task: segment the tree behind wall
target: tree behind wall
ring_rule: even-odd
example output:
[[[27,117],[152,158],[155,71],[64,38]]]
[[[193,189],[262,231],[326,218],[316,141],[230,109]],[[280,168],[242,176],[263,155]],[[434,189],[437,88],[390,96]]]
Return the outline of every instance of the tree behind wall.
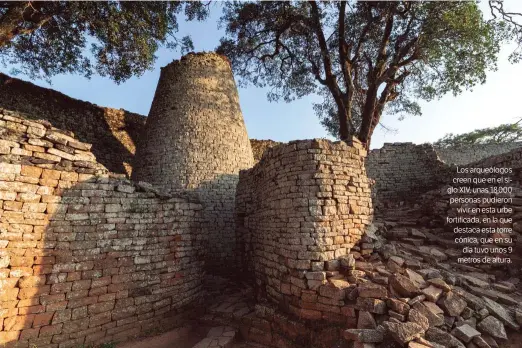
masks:
[[[522,141],[522,128],[520,125],[522,119],[515,123],[504,124],[494,127],[478,129],[467,133],[458,134],[456,135],[452,133],[447,134],[442,138],[435,142],[434,145],[446,148],[461,145],[484,144],[492,144],[509,143]]]
[[[208,14],[207,4],[200,2],[167,2],[155,1],[133,2],[116,1],[104,2],[36,1],[0,1],[0,60],[6,65],[19,65],[21,71],[32,77],[49,78],[57,74],[66,73],[79,73],[89,77],[93,72],[108,77],[119,83],[134,75],[139,75],[152,66],[156,58],[155,53],[162,44],[185,51],[193,49],[192,43],[189,37],[178,38],[174,35],[178,29],[178,15],[184,13],[188,20],[203,20]]]
[[[447,93],[457,94],[485,81],[487,70],[494,70],[501,42],[512,37],[505,20],[486,21],[475,2],[428,2],[424,1],[368,2],[345,1],[341,2],[234,2],[226,4],[222,21],[226,26],[226,34],[217,50],[230,58],[241,83],[271,88],[268,96],[270,100],[282,99],[289,101],[316,92],[324,97],[323,102],[315,105],[315,109],[323,124],[331,134],[343,140],[355,135],[369,148],[371,137],[384,112],[419,115],[421,111],[416,101],[420,99],[431,100]]]

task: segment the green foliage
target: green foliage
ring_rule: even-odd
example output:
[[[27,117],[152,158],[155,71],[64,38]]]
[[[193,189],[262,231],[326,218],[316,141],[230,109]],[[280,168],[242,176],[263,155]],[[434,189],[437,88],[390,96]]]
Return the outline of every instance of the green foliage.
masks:
[[[262,87],[270,87],[269,100],[281,99],[288,101],[314,93],[323,96],[323,102],[313,106],[322,123],[333,136],[340,136],[341,116],[346,116],[350,132],[367,143],[383,112],[400,115],[421,115],[418,99],[432,100],[449,93],[456,95],[486,81],[486,71],[496,69],[496,62],[501,43],[510,39],[505,20],[487,21],[475,2],[464,1],[366,2],[349,1],[345,2],[251,2],[237,1],[226,4],[221,22],[226,26],[226,34],[217,50],[229,57],[242,85],[249,84]]]
[[[189,37],[177,38],[174,34],[178,29],[177,16],[183,13],[188,20],[203,20],[208,14],[206,5],[201,2],[160,2],[153,1],[133,2],[121,1],[79,2],[61,1],[39,2],[16,2],[0,1],[0,58],[4,65],[11,64],[20,66],[20,71],[35,77],[49,78],[54,75],[64,73],[78,73],[88,77],[95,73],[112,78],[115,82],[119,83],[134,75],[139,75],[152,66],[156,58],[155,53],[160,46],[180,48],[183,52],[194,49]]]
[[[490,144],[509,143],[518,141],[522,141],[522,127],[519,125],[520,121],[519,122],[508,124],[504,124],[494,127],[479,129],[466,133],[456,135],[451,133],[447,134],[436,142],[434,144],[441,147],[451,147],[460,145],[483,144]]]

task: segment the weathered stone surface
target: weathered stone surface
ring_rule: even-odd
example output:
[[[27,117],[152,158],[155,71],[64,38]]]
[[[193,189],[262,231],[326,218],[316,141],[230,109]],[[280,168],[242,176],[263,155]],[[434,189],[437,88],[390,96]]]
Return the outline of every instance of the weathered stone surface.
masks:
[[[411,309],[408,314],[408,321],[413,322],[419,325],[424,331],[428,330],[430,326],[428,318],[419,311],[416,309]]]
[[[401,344],[404,344],[410,341],[419,336],[424,332],[421,326],[413,322],[401,323],[384,322],[383,326],[395,341]]]
[[[418,273],[410,269],[406,269],[406,273],[408,277],[413,283],[416,287],[421,288],[422,288],[426,287],[426,283],[423,277]]]
[[[0,268],[6,268],[9,266],[10,262],[10,256],[7,251],[4,250],[0,250]]]
[[[473,343],[479,348],[491,348],[491,347],[486,341],[485,339],[480,336],[477,336],[473,338]]]
[[[450,334],[440,329],[436,328],[431,328],[426,331],[425,335],[426,339],[442,345],[448,348],[466,348],[464,344]]]
[[[382,330],[374,329],[348,329],[343,332],[344,338],[349,341],[354,341],[364,343],[378,343],[382,342],[384,338]]]
[[[510,328],[519,331],[520,327],[513,316],[501,305],[485,297],[483,297],[484,302],[486,307],[491,314],[501,321]]]
[[[507,335],[503,324],[501,321],[490,315],[481,321],[477,324],[477,328],[480,332],[488,334],[495,338],[502,339],[507,339]]]
[[[370,312],[362,310],[360,310],[358,315],[357,328],[358,329],[375,329],[377,328],[377,324],[373,316]]]
[[[206,268],[216,274],[226,274],[231,272],[236,261],[236,248],[239,243],[236,239],[234,211],[235,199],[240,170],[251,168],[254,163],[251,146],[249,141],[239,103],[238,93],[230,66],[226,59],[214,53],[202,53],[200,54],[188,54],[163,68],[142,136],[146,141],[138,142],[133,163],[132,178],[137,181],[147,181],[164,191],[192,190],[205,202],[202,227],[207,234]],[[201,92],[211,90],[212,94]]]
[[[7,144],[9,154],[0,154],[0,162],[7,161],[13,166],[3,165],[0,171],[0,192],[8,192],[0,200],[0,345],[23,347],[36,346],[70,347],[98,345],[116,338],[123,341],[132,336],[142,334],[151,327],[169,325],[165,320],[167,313],[179,313],[181,318],[188,309],[201,303],[203,292],[203,262],[205,233],[200,228],[202,223],[201,204],[180,194],[167,198],[145,190],[120,175],[110,173],[90,155],[83,154],[91,163],[88,168],[68,159],[74,150],[66,144],[75,140],[72,134],[64,134],[46,125],[11,115],[8,111],[0,108],[0,144],[5,136],[14,139]],[[32,161],[54,147],[53,162]],[[7,122],[17,124],[16,136],[4,131]],[[45,136],[47,140],[31,145],[29,140]],[[24,147],[24,152],[15,151]]]
[[[342,267],[346,269],[353,269],[355,266],[355,260],[352,254],[348,254],[348,255],[343,256],[339,259],[341,267]]]
[[[434,304],[430,302],[421,302],[414,304],[413,308],[417,310],[427,318],[429,322],[430,327],[439,326],[444,325],[444,317],[440,308]]]
[[[444,292],[448,292],[452,290],[452,287],[446,283],[443,279],[439,278],[431,278],[433,279],[428,279],[428,283],[443,290]]]
[[[356,303],[357,309],[367,311],[371,313],[379,314],[383,314],[386,313],[386,304],[384,301],[377,299],[370,298],[366,298],[358,297]]]
[[[425,287],[422,291],[422,293],[427,297],[425,298],[432,302],[437,302],[441,295],[443,291],[441,288],[436,287],[432,285],[431,285],[426,288]]]
[[[388,297],[388,292],[386,288],[384,286],[368,282],[366,283],[360,284],[358,287],[358,294],[360,297],[364,297],[375,298],[384,299]]]
[[[395,274],[390,277],[390,284],[396,292],[402,296],[407,297],[413,297],[419,293],[420,289],[408,278],[399,274]]]
[[[458,316],[464,309],[467,305],[466,301],[454,292],[449,292],[444,294],[444,295],[437,303],[448,315],[453,316]]]
[[[457,326],[452,332],[453,335],[460,340],[466,343],[470,342],[473,338],[481,335],[481,333],[469,325],[468,324],[464,324],[464,325]]]
[[[410,309],[410,306],[406,303],[397,299],[391,298],[390,298],[386,300],[386,302],[389,308],[394,311],[401,314],[406,315]]]

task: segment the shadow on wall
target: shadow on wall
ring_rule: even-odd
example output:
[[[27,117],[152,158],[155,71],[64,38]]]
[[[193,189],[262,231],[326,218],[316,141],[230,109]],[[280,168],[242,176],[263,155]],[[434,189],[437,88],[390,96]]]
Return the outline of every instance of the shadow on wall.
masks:
[[[142,189],[128,181],[22,165],[0,163],[4,181],[9,173],[16,180],[0,182],[2,205],[0,211],[0,345],[4,347],[78,347],[83,345],[125,340],[134,336],[181,325],[187,312],[198,313],[191,307],[202,302],[203,261],[201,255],[204,236],[200,234],[198,215],[202,207],[183,198],[160,199],[152,192],[137,192]]]
[[[203,224],[205,227],[206,239],[204,248],[205,252],[205,269],[208,274],[224,276],[231,278],[237,276],[240,272],[240,268],[237,262],[237,241],[235,225],[235,194],[237,185],[239,181],[239,175],[229,174],[221,174],[213,180],[202,182],[198,187],[189,191],[194,193],[203,206],[202,215]]]
[[[120,109],[105,108],[83,101],[71,98],[59,92],[37,86],[31,83],[14,78],[0,73],[0,108],[11,110],[25,114],[25,117],[32,119],[44,119],[51,122],[55,127],[75,133],[78,140],[93,144],[92,151],[100,162],[112,172],[130,174],[132,160],[134,155],[139,133],[145,123],[145,116],[133,113]]]

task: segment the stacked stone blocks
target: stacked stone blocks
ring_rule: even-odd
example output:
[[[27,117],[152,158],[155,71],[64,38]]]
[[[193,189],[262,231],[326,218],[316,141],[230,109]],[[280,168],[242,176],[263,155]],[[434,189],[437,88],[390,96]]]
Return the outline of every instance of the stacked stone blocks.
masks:
[[[234,202],[239,170],[249,168],[253,165],[253,156],[240,108],[238,95],[229,62],[222,56],[212,53],[188,54],[163,68],[141,143],[137,150],[134,166],[133,178],[150,182],[168,192],[188,189],[196,193],[204,204],[205,232],[208,236],[207,263],[209,271],[220,274],[233,271],[235,258]]]
[[[147,183],[135,183],[107,172],[88,150],[91,146],[51,127],[47,122],[32,122],[2,110],[0,117],[0,345],[21,347],[70,347],[122,340],[158,327],[168,328],[176,324],[175,317],[202,301],[203,235],[200,230],[202,205],[185,197],[161,196]]]
[[[251,169],[241,172],[236,199],[236,221],[238,241],[243,264],[246,274],[254,274],[258,299],[277,305],[285,312],[300,318],[318,321],[344,322],[355,315],[354,307],[344,303],[346,291],[352,285],[338,272],[341,259],[350,260],[349,250],[360,240],[365,228],[370,222],[373,213],[371,204],[369,183],[365,173],[363,163],[366,152],[356,140],[350,145],[341,142],[333,143],[326,140],[314,140],[296,141],[274,147],[266,151],[259,163]]]

